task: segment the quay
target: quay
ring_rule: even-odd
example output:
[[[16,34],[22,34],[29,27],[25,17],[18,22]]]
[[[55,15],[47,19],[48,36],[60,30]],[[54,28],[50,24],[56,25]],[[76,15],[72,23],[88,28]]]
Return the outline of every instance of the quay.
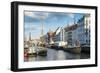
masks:
[[[34,57],[38,55],[42,56],[46,56],[47,54],[47,48],[43,47],[34,47],[33,49],[32,47],[29,53],[29,48],[25,48],[24,55],[26,57]]]
[[[77,53],[75,54],[85,53],[90,54],[90,47],[68,47],[66,48],[58,46],[51,46],[51,49],[59,50],[63,50],[71,53]]]

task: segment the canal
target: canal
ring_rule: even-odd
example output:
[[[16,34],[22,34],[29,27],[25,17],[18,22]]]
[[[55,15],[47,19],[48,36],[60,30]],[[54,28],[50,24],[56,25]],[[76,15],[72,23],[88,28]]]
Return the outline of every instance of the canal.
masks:
[[[79,59],[86,59],[90,58],[90,55],[85,53],[76,54],[74,53],[68,52],[61,50],[57,50],[49,48],[47,48],[47,55],[46,56],[42,56],[36,55],[38,56],[25,57],[24,60],[25,62],[38,61],[44,61],[57,60],[66,60]]]

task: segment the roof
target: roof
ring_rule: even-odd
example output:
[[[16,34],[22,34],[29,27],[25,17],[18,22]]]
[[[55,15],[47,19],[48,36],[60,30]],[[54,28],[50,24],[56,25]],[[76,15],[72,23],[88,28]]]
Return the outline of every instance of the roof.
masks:
[[[79,25],[75,24],[64,28],[66,32],[68,31],[75,30],[78,26]]]

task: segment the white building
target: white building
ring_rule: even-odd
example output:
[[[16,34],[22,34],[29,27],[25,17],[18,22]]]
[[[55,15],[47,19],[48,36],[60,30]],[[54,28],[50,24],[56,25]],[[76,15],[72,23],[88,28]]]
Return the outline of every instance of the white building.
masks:
[[[88,14],[84,15],[77,23],[78,24],[77,33],[78,39],[81,45],[85,45],[85,44],[89,45],[90,43],[90,15]]]
[[[74,24],[70,26],[68,26],[64,28],[65,30],[65,41],[69,42],[68,43],[68,46],[73,46],[77,45],[77,41],[80,45],[89,45],[90,43],[90,14],[85,14],[83,17],[78,20],[77,24]]]
[[[70,26],[64,28],[65,30],[65,41],[69,42],[68,43],[68,46],[74,46],[76,42],[77,38],[77,24],[74,24]]]
[[[60,46],[66,46],[67,45],[67,41],[65,41],[65,32],[64,28],[60,27],[59,26],[55,32],[55,38],[54,39],[55,45]]]
[[[64,41],[64,29],[61,27],[60,27],[56,30],[55,37],[55,41]]]

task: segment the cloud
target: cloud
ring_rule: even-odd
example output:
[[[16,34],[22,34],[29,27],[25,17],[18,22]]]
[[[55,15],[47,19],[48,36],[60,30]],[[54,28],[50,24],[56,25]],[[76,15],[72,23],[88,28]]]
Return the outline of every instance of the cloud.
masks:
[[[27,11],[25,12],[25,16],[27,16],[38,19],[43,18],[47,18],[49,14],[50,13],[45,12],[47,13],[43,12],[33,12],[29,11],[31,12]]]
[[[49,13],[45,12],[47,13],[43,12],[34,12],[34,16],[35,14],[38,18],[42,19],[40,18],[45,19],[49,16]]]
[[[33,12],[25,11],[25,22],[41,22],[41,19],[46,20],[48,18],[49,14],[50,13],[44,12]]]
[[[58,23],[64,19],[65,17],[66,19],[66,15],[64,13],[52,12],[53,13],[49,13],[48,18],[47,16],[46,22],[58,22]]]
[[[29,22],[28,23],[32,22],[35,23],[33,22],[37,23],[41,23],[41,19],[42,20],[47,23],[51,23],[58,22],[58,24],[61,20],[61,22],[65,19],[73,19],[74,17],[74,13],[68,13],[54,12],[34,12],[30,11],[32,12],[26,11],[25,14],[25,22]]]
[[[55,20],[61,21],[66,18],[70,18],[73,19],[74,18],[74,14],[70,13],[64,13],[52,12],[54,13],[50,13],[48,16],[48,19],[50,20],[54,20],[57,21]]]
[[[63,17],[64,15],[64,17],[67,16],[71,17],[72,19],[74,17],[74,13],[66,13],[54,12],[35,12],[29,11],[25,11],[25,16],[28,16],[34,18],[44,17],[43,18],[53,17],[51,16],[55,17],[59,17],[59,16]]]
[[[70,13],[66,14],[71,18],[74,18],[74,15],[76,14]]]
[[[25,16],[32,17],[33,18],[37,18],[37,17],[33,12],[29,11],[25,11]]]
[[[42,29],[41,25],[36,25],[31,23],[29,24],[24,26],[25,31],[30,31],[37,30],[41,30]],[[45,28],[43,25],[43,30]]]

